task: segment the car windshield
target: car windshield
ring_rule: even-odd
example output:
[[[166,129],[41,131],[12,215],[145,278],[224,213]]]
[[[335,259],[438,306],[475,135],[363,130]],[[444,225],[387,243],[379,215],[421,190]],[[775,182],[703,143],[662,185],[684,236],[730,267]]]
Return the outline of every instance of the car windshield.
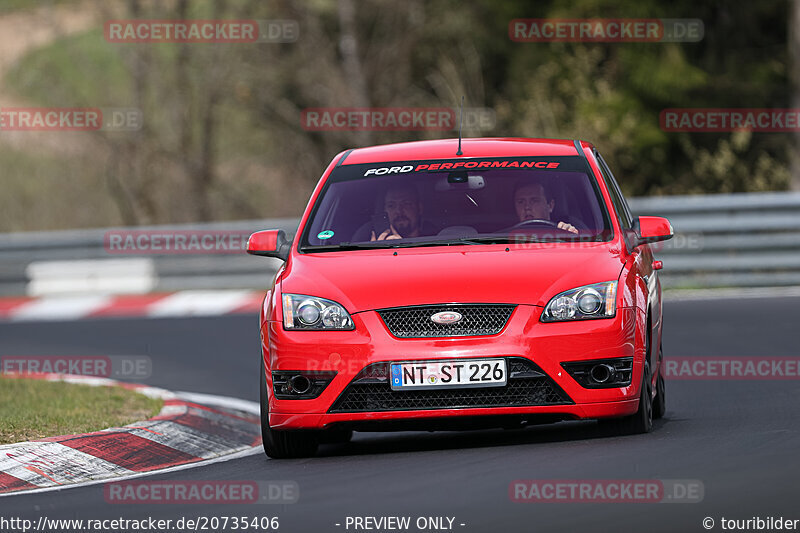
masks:
[[[492,158],[394,162],[338,166],[334,169],[316,201],[301,238],[300,249],[304,252],[349,249],[519,242],[608,241],[612,236],[609,218],[595,181],[590,175],[587,162],[579,156],[562,157]]]

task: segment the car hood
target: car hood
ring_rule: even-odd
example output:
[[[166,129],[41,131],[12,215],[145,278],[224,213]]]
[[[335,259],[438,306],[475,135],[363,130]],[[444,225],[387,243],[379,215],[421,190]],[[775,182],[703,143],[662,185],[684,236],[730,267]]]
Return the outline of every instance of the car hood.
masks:
[[[522,249],[497,245],[409,248],[294,254],[282,276],[281,292],[311,295],[337,301],[352,313],[383,308],[438,303],[510,303],[543,306],[556,294],[565,290],[592,283],[617,280],[624,262],[620,250],[611,243],[561,243],[557,244],[531,244]]]

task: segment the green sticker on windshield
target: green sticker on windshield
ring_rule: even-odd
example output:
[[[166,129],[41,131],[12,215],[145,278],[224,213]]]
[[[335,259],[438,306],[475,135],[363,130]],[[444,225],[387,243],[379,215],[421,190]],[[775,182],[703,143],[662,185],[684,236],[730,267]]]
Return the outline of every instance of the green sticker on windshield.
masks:
[[[326,230],[319,233],[318,233],[317,237],[322,240],[325,240],[330,238],[334,236],[334,232],[331,230]]]

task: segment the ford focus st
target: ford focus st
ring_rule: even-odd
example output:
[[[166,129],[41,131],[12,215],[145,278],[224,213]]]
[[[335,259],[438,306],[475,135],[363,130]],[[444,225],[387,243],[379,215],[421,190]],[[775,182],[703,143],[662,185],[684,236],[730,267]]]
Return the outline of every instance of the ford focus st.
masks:
[[[653,418],[665,414],[665,395],[661,347],[662,305],[658,268],[649,244],[672,237],[670,222],[658,217],[634,218],[608,165],[589,142],[535,139],[467,139],[412,142],[351,150],[337,155],[322,175],[291,243],[282,230],[260,231],[250,237],[247,252],[284,260],[264,301],[260,321],[262,354],[261,403],[264,450],[272,458],[314,455],[320,442],[345,441],[356,431],[506,427],[563,420],[599,419],[620,434],[650,432]]]

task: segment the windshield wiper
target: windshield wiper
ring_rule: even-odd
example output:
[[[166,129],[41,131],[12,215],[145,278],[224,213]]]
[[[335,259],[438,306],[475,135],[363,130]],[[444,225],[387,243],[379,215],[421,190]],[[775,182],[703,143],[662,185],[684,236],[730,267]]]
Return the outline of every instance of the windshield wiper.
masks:
[[[499,235],[495,236],[484,236],[466,237],[460,240],[461,243],[470,244],[485,244],[489,243],[502,244],[521,244],[538,243],[561,242],[571,242],[574,240],[558,237],[550,237],[546,239],[541,239],[512,237],[503,235]]]
[[[517,243],[521,244],[534,243],[563,242],[572,242],[572,239],[558,238],[539,239],[511,237],[504,235],[497,235],[493,236],[483,236],[465,237],[457,239],[447,239],[424,241],[410,241],[395,239],[387,241],[345,242],[335,245],[306,246],[301,248],[302,252],[333,251],[341,251],[367,249],[402,248],[462,245],[501,244]]]
[[[332,251],[345,250],[368,249],[378,249],[395,247],[392,242],[382,241],[370,241],[366,242],[357,242],[353,243],[349,242],[345,242],[335,245],[304,246],[300,248],[300,251]]]
[[[350,242],[343,242],[337,245],[328,245],[310,246],[300,247],[302,252],[340,251],[368,249],[410,248],[415,247],[438,246],[472,244],[482,244],[482,243],[467,241],[460,239],[454,239],[430,241],[407,241],[396,239],[386,241]]]

